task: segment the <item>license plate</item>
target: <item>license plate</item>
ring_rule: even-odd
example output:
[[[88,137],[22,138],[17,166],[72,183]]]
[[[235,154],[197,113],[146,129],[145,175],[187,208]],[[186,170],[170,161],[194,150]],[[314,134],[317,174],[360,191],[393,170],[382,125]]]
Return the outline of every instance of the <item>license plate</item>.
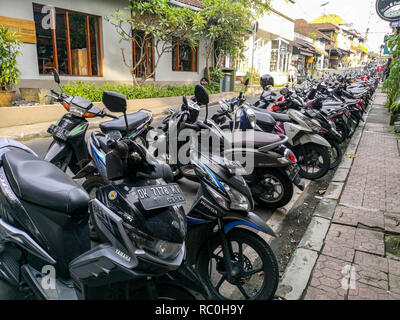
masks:
[[[67,140],[69,135],[69,131],[64,129],[64,128],[54,125],[51,125],[48,129],[48,133],[52,134],[53,136],[54,137],[59,139],[63,141],[65,141]]]
[[[299,166],[296,164],[289,166],[287,171],[288,171],[289,178],[293,181],[294,181],[300,170]]]
[[[155,185],[140,187],[135,188],[137,194],[140,202],[145,210],[149,211],[151,210],[178,205],[186,204],[186,200],[178,184],[169,184],[167,185]]]

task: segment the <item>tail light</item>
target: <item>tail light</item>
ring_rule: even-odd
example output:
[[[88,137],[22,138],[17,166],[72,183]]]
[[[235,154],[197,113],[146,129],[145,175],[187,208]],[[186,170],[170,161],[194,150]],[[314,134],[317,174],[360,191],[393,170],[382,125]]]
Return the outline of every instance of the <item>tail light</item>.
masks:
[[[292,162],[292,164],[298,163],[297,162],[297,160],[294,154],[291,150],[287,149],[285,152],[285,158],[290,161]]]

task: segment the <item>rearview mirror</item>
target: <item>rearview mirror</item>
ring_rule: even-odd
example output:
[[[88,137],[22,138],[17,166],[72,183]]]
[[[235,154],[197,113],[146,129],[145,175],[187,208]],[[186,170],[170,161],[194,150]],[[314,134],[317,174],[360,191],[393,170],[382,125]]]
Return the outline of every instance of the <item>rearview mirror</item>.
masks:
[[[57,70],[55,69],[51,70],[53,71],[54,81],[58,84],[60,84],[60,78]]]
[[[118,112],[125,113],[127,109],[127,100],[125,96],[125,95],[118,93],[110,91],[106,91],[104,92],[103,93],[103,103],[111,112],[118,113]]]
[[[204,77],[204,78],[201,79],[200,84],[205,87],[207,87],[209,84],[209,79]]]
[[[286,96],[289,94],[289,90],[286,88],[284,88],[280,90],[281,95]]]
[[[245,82],[245,86],[248,86],[249,84],[249,78],[247,78]]]
[[[196,85],[195,90],[195,96],[197,101],[199,105],[208,105],[209,103],[209,97],[208,93],[204,87],[200,85]]]

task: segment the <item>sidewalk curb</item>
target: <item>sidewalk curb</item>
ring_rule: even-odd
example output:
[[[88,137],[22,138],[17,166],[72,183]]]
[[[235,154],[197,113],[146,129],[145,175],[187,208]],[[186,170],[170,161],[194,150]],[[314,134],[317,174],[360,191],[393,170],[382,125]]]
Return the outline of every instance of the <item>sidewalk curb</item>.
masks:
[[[22,132],[16,135],[10,136],[8,136],[8,138],[19,141],[21,141],[21,142],[35,139],[46,138],[51,137],[51,136],[47,131],[48,125],[45,129],[42,129],[36,132],[29,133],[27,134]],[[157,111],[153,113],[154,119],[160,118],[164,116],[168,115],[168,107],[165,107],[165,109]],[[88,129],[98,129],[100,125],[103,121],[99,120],[95,120],[97,121],[89,121],[89,125]],[[210,103],[209,107],[214,107],[218,105],[218,101]],[[104,120],[107,121],[109,120]]]
[[[310,223],[285,271],[279,284],[276,297],[287,300],[300,300],[304,295],[310,280],[314,268],[323,249],[324,241],[332,223],[333,216],[337,205],[339,204],[340,198],[351,170],[353,159],[345,157],[336,172],[334,177],[330,183],[328,190],[314,212]],[[348,144],[345,154],[356,154],[358,148],[365,129],[365,122],[362,122]],[[376,93],[373,98],[365,119],[367,120],[376,96]],[[342,177],[339,182],[337,176],[340,169]]]

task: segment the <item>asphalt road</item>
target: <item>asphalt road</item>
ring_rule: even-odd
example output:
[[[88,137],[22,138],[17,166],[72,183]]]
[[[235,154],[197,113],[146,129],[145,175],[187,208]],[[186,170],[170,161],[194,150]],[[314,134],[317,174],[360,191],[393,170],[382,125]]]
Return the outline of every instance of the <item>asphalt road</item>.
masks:
[[[260,207],[256,208],[255,213],[259,215],[278,235],[280,230],[284,229],[284,223],[288,214],[293,207],[297,206],[299,201],[301,201],[300,196],[304,197],[304,193],[302,194],[299,190],[295,189],[295,193],[291,202],[284,208],[275,211],[267,208]],[[186,213],[189,211],[194,201],[198,188],[198,184],[183,178],[179,183],[185,195],[187,202],[185,206]],[[49,146],[52,142],[52,138],[43,138],[45,139],[40,139],[29,141],[25,143],[28,147],[32,148],[42,159],[47,151]],[[20,293],[3,282],[0,281],[0,300],[5,299],[23,299],[25,295]],[[272,245],[273,250],[277,255],[284,250],[281,243],[277,243],[276,245]],[[264,234],[259,233],[268,243],[272,243],[273,238]],[[209,111],[210,117],[217,111],[217,107],[211,107]],[[203,119],[205,115],[205,110],[202,108],[200,115],[200,119]],[[155,127],[161,122],[162,118],[158,118],[153,124]],[[257,100],[254,98],[248,100],[248,102],[253,103]],[[283,266],[279,269],[283,270]]]

